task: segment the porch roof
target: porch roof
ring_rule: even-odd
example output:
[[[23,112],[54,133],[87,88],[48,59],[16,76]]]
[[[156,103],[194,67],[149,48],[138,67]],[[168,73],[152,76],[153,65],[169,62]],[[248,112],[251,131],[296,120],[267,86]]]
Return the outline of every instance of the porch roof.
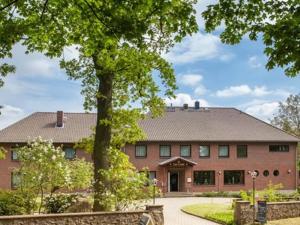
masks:
[[[197,164],[196,162],[192,161],[182,157],[173,157],[171,158],[159,163],[160,166],[193,166]]]

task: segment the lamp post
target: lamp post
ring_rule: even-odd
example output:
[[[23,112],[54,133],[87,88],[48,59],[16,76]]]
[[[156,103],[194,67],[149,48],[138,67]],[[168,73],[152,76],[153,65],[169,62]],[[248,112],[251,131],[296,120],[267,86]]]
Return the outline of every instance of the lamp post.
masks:
[[[158,181],[155,177],[153,180],[153,205],[155,205],[156,189],[156,186]]]
[[[255,183],[257,175],[257,172],[255,171],[253,171],[250,173],[252,178],[253,184],[253,224],[255,224]]]

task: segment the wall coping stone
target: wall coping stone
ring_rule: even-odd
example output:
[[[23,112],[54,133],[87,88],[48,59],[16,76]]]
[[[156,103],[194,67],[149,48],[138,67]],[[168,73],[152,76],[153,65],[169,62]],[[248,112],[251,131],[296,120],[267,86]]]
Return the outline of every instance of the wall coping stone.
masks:
[[[29,215],[22,215],[4,216],[0,216],[0,222],[1,220],[16,219],[30,219],[39,218],[64,217],[74,217],[78,216],[82,217],[87,216],[108,215],[128,214],[145,213],[150,213],[146,210],[139,210],[137,211],[123,211],[105,212],[92,212],[74,213],[65,213],[51,214],[47,214]]]

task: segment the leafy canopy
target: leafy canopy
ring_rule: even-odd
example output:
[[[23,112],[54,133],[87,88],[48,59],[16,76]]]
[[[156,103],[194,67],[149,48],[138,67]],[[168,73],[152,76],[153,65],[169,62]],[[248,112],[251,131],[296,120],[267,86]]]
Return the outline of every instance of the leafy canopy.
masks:
[[[277,114],[271,121],[272,124],[284,130],[289,133],[297,136],[300,137],[300,94],[296,95],[291,95],[287,98],[285,102],[279,102],[279,110]]]
[[[288,0],[284,1],[276,0],[241,0],[237,1],[233,0],[219,0],[216,4],[208,6],[207,10],[202,14],[205,20],[206,31],[211,32],[215,30],[219,25],[224,24],[226,29],[220,35],[222,42],[229,44],[235,44],[239,43],[244,35],[248,35],[251,40],[257,40],[261,33],[265,47],[264,53],[268,56],[268,61],[265,67],[269,70],[278,67],[285,68],[285,74],[289,76],[296,76],[300,71],[300,13],[299,0]]]
[[[159,90],[152,77],[152,70],[160,71],[160,77],[166,88],[165,93],[170,96],[175,87],[175,78],[170,64],[160,57],[159,51],[166,50],[176,42],[180,41],[183,37],[196,31],[197,27],[193,7],[195,0],[183,0],[161,1],[146,0],[142,1],[136,0],[125,1],[107,0],[77,0],[67,1],[53,0],[49,1],[27,0],[17,0],[12,2],[3,0],[0,4],[0,58],[11,57],[12,47],[19,42],[27,48],[27,52],[39,51],[50,57],[61,57],[61,67],[66,69],[71,79],[82,79],[83,88],[82,93],[86,96],[85,109],[91,109],[95,102],[95,95],[98,83],[96,70],[101,71],[101,74],[114,73],[114,106],[124,105],[143,97],[142,103],[150,108],[160,100],[155,95]],[[68,46],[76,46],[80,54],[79,58],[68,61],[63,58],[64,50]],[[5,69],[4,75],[14,70]],[[9,65],[2,64],[3,68]],[[95,69],[95,63],[99,66]]]

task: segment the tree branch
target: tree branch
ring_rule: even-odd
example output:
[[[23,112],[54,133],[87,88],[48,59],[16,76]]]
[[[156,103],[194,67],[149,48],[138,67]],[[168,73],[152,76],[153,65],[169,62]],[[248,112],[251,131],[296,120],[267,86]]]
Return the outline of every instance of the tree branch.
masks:
[[[46,11],[47,5],[49,0],[45,0],[44,7],[43,5],[43,10],[40,18],[41,18],[42,21],[43,16]]]
[[[2,11],[14,4],[20,0],[15,0],[11,2],[1,8],[0,7],[0,11]]]
[[[91,6],[87,0],[84,0],[84,1],[88,6],[92,12],[93,14],[98,20],[99,21],[103,24],[105,28],[112,32],[112,33],[118,41],[119,39],[113,30],[111,28],[110,29],[108,25],[105,25],[107,24],[103,22],[96,12],[92,6],[92,4]]]

